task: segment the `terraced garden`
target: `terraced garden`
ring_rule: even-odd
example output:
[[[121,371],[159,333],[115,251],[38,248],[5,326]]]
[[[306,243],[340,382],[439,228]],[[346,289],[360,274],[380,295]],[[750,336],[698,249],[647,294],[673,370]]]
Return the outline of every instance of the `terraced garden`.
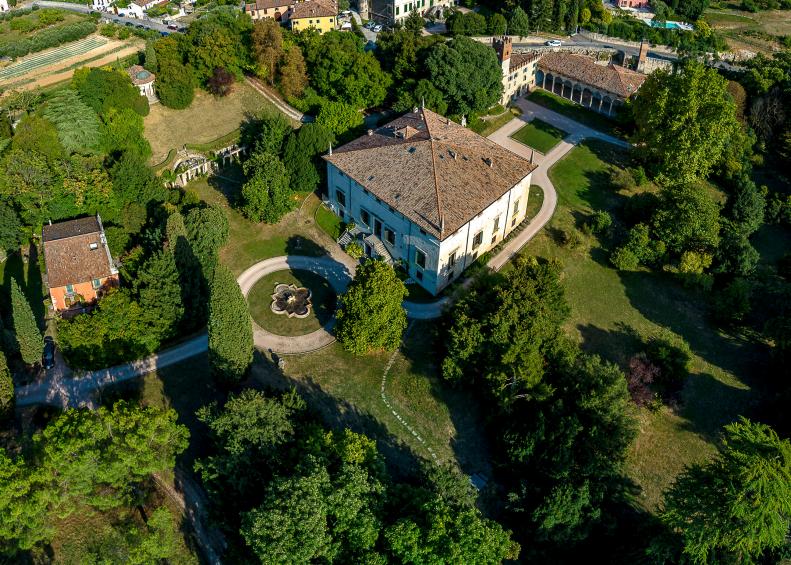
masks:
[[[18,78],[38,69],[56,64],[69,58],[85,54],[95,49],[102,47],[108,43],[108,40],[97,36],[91,36],[84,39],[26,57],[0,70],[0,81],[7,81],[10,79]]]

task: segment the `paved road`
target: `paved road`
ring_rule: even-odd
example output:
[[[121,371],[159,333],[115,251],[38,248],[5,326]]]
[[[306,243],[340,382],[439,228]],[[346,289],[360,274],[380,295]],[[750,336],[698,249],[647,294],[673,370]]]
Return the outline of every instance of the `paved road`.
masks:
[[[159,32],[174,33],[174,30],[168,30],[166,26],[160,23],[145,19],[129,18],[120,16],[107,12],[100,12],[89,6],[64,2],[59,2],[44,0],[36,0],[31,4],[43,7],[48,7],[57,8],[84,13],[97,12],[104,18],[110,19],[117,23],[124,24],[129,23],[134,26],[141,25],[148,29],[151,29]]]

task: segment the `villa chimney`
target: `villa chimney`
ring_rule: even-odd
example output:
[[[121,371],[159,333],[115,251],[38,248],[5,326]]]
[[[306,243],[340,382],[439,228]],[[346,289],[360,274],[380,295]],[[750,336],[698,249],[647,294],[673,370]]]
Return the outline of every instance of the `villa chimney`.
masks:
[[[491,169],[493,166],[493,159],[489,157],[485,158],[484,157],[484,161]]]

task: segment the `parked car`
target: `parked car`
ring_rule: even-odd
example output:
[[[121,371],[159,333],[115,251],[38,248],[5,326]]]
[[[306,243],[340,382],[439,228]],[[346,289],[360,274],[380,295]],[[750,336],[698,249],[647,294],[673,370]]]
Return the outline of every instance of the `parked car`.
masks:
[[[176,31],[179,29],[177,25],[171,23],[167,25],[167,29]]]
[[[142,24],[136,24],[135,27],[139,29],[145,29],[145,26]]]
[[[549,40],[545,42],[546,47],[547,46],[554,47],[560,47],[563,43],[559,40]]]
[[[382,31],[383,27],[382,25],[376,25],[372,30],[373,32],[378,33]]]
[[[341,12],[341,15],[346,16],[350,16],[352,14],[351,10],[345,10]]]
[[[50,336],[45,336],[44,341],[44,348],[42,358],[42,365],[44,369],[49,370],[55,366],[55,344],[54,339]]]

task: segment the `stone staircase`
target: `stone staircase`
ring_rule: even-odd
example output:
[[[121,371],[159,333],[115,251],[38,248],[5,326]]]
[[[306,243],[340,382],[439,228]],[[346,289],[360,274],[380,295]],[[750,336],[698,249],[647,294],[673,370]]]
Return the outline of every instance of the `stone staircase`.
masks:
[[[372,234],[363,237],[363,241],[369,245],[370,245],[374,252],[375,256],[380,257],[386,261],[389,264],[393,262],[393,259],[390,253],[384,244],[379,238]]]
[[[348,229],[338,238],[337,243],[344,248],[356,238],[363,231],[355,225],[351,230]]]

